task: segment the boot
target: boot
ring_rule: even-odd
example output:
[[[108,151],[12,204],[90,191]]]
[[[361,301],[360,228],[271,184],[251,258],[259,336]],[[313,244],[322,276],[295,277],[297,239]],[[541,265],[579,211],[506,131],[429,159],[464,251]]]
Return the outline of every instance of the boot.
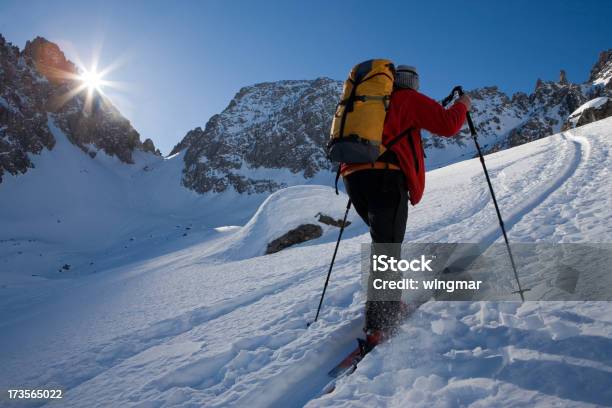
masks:
[[[378,345],[389,339],[391,337],[389,333],[384,330],[379,329],[373,330],[364,330],[366,333],[366,340],[358,339],[359,346],[361,355],[363,357]]]

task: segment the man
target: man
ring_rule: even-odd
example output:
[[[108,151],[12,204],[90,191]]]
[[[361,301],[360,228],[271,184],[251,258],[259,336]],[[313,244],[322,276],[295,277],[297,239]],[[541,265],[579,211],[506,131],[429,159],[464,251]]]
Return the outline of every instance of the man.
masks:
[[[399,244],[403,242],[408,214],[408,201],[415,205],[419,202],[423,194],[425,181],[424,152],[421,142],[420,129],[425,129],[437,135],[450,137],[459,132],[465,120],[467,111],[471,108],[471,99],[466,95],[461,96],[452,107],[446,109],[432,99],[418,92],[419,80],[416,68],[400,64],[396,70],[394,88],[385,120],[382,140],[383,144],[387,144],[403,132],[412,129],[380,157],[375,165],[351,164],[342,164],[341,171],[347,192],[357,212],[369,227],[375,254],[387,253],[399,259],[398,244],[392,250],[380,244],[393,243]],[[376,294],[372,294],[372,276],[370,276],[365,327],[367,347],[372,348],[390,335],[397,324],[401,314],[401,291],[387,291],[383,300],[376,300]]]

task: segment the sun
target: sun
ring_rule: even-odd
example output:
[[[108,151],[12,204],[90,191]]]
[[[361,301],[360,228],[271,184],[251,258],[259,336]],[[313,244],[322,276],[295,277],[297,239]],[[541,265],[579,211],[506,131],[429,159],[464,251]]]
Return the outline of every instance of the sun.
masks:
[[[79,77],[80,81],[81,81],[83,86],[87,88],[90,93],[97,91],[98,93],[102,93],[102,87],[104,84],[103,76],[94,69],[89,70],[83,69]]]
[[[83,101],[82,106],[83,112],[88,113],[93,112],[101,106],[105,106],[112,103],[107,92],[110,92],[116,96],[116,92],[127,89],[125,83],[118,82],[106,78],[109,74],[123,64],[123,58],[112,61],[113,62],[99,70],[99,52],[95,51],[90,65],[86,66],[80,58],[76,55],[76,70],[65,74],[67,80],[69,80],[71,85],[68,90],[64,94],[57,96],[55,102],[58,106],[62,106],[75,97]]]

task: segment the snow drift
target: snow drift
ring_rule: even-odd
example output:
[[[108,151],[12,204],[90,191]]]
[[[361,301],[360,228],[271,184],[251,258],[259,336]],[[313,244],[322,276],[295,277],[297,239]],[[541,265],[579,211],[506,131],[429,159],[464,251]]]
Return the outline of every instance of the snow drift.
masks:
[[[323,234],[321,238],[306,243],[310,245],[329,240],[330,232],[334,240],[339,229],[317,222],[317,214],[324,213],[336,219],[342,219],[348,198],[346,194],[336,195],[332,187],[316,186],[296,186],[281,190],[270,195],[258,209],[254,215],[244,227],[222,244],[224,248],[223,253],[226,259],[239,260],[264,254],[267,244],[292,229],[302,224],[317,224],[323,228]],[[357,216],[353,212],[348,220],[354,225]],[[354,228],[350,224],[347,228],[347,235]]]

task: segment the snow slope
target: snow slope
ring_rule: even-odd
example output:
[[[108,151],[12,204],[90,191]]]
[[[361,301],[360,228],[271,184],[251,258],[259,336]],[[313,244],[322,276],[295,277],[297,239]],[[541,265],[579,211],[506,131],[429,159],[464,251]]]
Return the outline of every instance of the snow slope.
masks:
[[[19,274],[25,269],[31,274],[47,277],[54,276],[63,264],[70,264],[72,272],[89,273],[100,268],[89,268],[89,262],[97,253],[120,254],[126,245],[132,250],[136,246],[158,246],[183,234],[187,230],[191,236],[199,229],[242,223],[248,220],[255,208],[267,197],[263,194],[244,197],[237,203],[238,193],[210,194],[205,197],[180,186],[183,162],[181,153],[166,159],[140,151],[134,151],[135,164],[126,164],[100,150],[95,158],[91,158],[70,142],[66,136],[55,124],[53,115],[49,115],[48,126],[57,142],[55,148],[30,157],[36,167],[23,175],[6,177],[0,188],[0,247],[2,279],[8,275]]]
[[[280,225],[294,226],[323,209],[335,216],[343,214],[345,197],[336,197],[329,187],[300,186],[280,191],[268,198],[244,227],[203,230],[186,245],[170,246],[182,238],[174,235],[160,251],[139,249],[95,274],[67,277],[47,286],[43,277],[28,291],[10,281],[0,288],[0,366],[0,388],[59,386],[66,391],[62,406],[135,406],[146,407],[171,406],[370,406],[612,406],[612,306],[607,302],[428,302],[402,327],[400,335],[367,356],[353,375],[340,382],[333,394],[321,396],[328,370],[352,347],[363,323],[359,262],[360,244],[370,240],[361,221],[352,223],[342,243],[319,322],[306,329],[313,317],[336,238],[330,229],[320,239],[267,256],[260,256],[265,240],[277,234]],[[611,172],[612,119],[608,119],[487,156],[487,162],[512,242],[610,242],[612,237]],[[478,160],[470,160],[429,172],[424,201],[410,211],[406,240],[432,242],[499,242],[497,222]],[[533,277],[520,276],[529,285]]]

